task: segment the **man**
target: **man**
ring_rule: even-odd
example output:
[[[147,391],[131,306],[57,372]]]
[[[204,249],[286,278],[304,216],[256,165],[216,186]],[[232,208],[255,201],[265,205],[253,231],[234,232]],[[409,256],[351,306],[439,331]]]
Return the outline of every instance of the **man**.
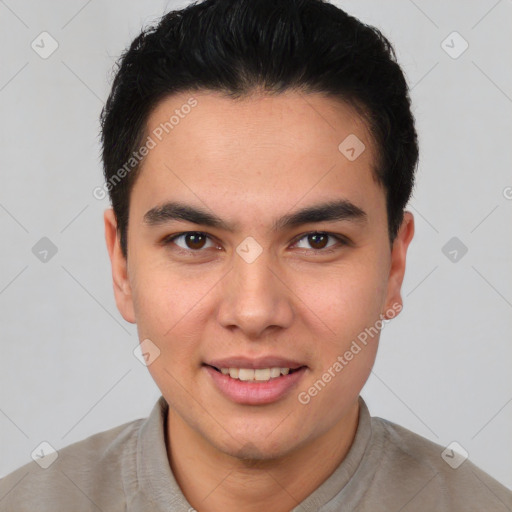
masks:
[[[418,148],[407,85],[391,46],[381,33],[321,0],[208,0],[165,15],[158,25],[141,33],[122,57],[102,118],[103,158],[106,182],[113,208],[105,212],[105,231],[117,307],[126,321],[137,324],[143,357],[162,395],[149,416],[103,432],[62,449],[56,461],[44,470],[33,462],[8,475],[0,485],[1,510],[76,511],[314,511],[504,511],[512,508],[512,493],[467,460],[455,470],[441,458],[443,448],[399,426],[371,416],[360,394],[375,360],[381,327],[402,310],[401,287],[405,271],[407,250],[414,233],[414,218],[405,208],[413,188]]]

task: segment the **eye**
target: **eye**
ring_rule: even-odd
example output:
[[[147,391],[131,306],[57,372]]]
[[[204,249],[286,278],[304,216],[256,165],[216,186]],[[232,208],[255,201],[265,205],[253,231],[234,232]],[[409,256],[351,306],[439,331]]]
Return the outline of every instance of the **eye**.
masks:
[[[209,248],[218,248],[211,240],[210,236],[206,233],[195,231],[181,233],[163,238],[162,245],[176,245],[178,249],[177,253],[189,254],[200,253],[202,249]],[[303,235],[292,245],[297,246],[303,239],[313,248],[306,252],[321,253],[330,253],[334,252],[333,246],[340,245],[348,245],[349,241],[342,236],[324,232],[315,231]],[[338,244],[325,245],[329,238],[336,240]],[[211,245],[205,245],[209,240]],[[177,241],[181,240],[181,245]]]
[[[294,244],[295,246],[303,240],[305,240],[312,247],[314,252],[322,252],[329,253],[333,252],[332,246],[336,246],[336,242],[330,245],[326,245],[328,238],[335,239],[339,245],[347,245],[348,241],[341,236],[325,232],[312,232],[304,235]]]
[[[191,231],[168,237],[163,240],[163,244],[166,245],[173,243],[182,250],[177,252],[188,252],[186,253],[200,252],[201,249],[205,248],[205,243],[208,240],[212,241],[206,233],[200,232]],[[181,245],[175,241],[180,240],[181,238],[184,245]],[[207,248],[216,246],[212,244],[211,246],[206,246]]]

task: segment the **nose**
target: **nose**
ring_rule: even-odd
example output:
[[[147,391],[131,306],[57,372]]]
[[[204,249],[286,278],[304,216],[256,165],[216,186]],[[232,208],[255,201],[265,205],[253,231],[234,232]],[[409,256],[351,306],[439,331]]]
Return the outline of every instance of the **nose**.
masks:
[[[283,268],[277,264],[268,250],[264,250],[253,262],[248,262],[237,254],[234,258],[233,267],[222,284],[220,305],[218,309],[218,321],[225,328],[232,330],[239,330],[246,339],[258,340],[276,329],[289,327],[292,323],[294,314],[293,305],[293,293],[290,289]]]

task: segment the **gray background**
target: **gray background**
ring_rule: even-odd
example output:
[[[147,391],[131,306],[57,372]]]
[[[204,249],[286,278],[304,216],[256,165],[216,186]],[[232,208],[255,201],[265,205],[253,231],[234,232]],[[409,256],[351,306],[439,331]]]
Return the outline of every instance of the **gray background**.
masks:
[[[98,138],[98,115],[109,90],[110,70],[116,58],[146,24],[151,23],[169,9],[185,6],[187,2],[99,0],[47,1],[0,0],[0,106],[1,143],[0,232],[0,332],[1,338],[0,435],[0,477],[29,461],[31,452],[43,440],[57,449],[105,429],[148,415],[160,393],[145,367],[132,354],[138,342],[135,326],[126,323],[115,308],[101,216],[109,201],[95,199],[91,191],[102,183]],[[410,84],[421,148],[417,186],[409,207],[416,219],[416,235],[410,247],[403,291],[404,311],[383,330],[376,367],[362,393],[372,413],[398,423],[444,446],[455,440],[467,450],[471,460],[512,489],[512,343],[512,285],[511,258],[512,182],[511,165],[512,115],[512,1],[353,0],[336,2],[350,13],[379,28],[392,40]],[[53,54],[44,60],[30,46],[46,30],[60,45]],[[448,55],[441,43],[455,30],[470,44],[458,58]],[[42,237],[48,237],[59,251],[42,263],[31,250]],[[445,44],[458,54],[463,40],[451,37]],[[459,245],[442,249],[453,236]],[[460,242],[469,249],[462,257]]]

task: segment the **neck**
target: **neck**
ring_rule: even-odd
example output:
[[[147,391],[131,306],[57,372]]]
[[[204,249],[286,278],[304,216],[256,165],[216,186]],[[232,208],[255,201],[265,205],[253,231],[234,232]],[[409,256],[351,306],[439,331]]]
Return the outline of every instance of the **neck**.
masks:
[[[346,415],[329,430],[316,439],[277,459],[257,460],[242,460],[219,451],[195,430],[191,428],[175,411],[169,408],[167,423],[168,456],[174,476],[188,502],[199,512],[216,512],[228,510],[238,510],[242,512],[289,512],[321,485],[332,474],[345,458],[353,442],[358,424],[359,404],[357,399]]]

